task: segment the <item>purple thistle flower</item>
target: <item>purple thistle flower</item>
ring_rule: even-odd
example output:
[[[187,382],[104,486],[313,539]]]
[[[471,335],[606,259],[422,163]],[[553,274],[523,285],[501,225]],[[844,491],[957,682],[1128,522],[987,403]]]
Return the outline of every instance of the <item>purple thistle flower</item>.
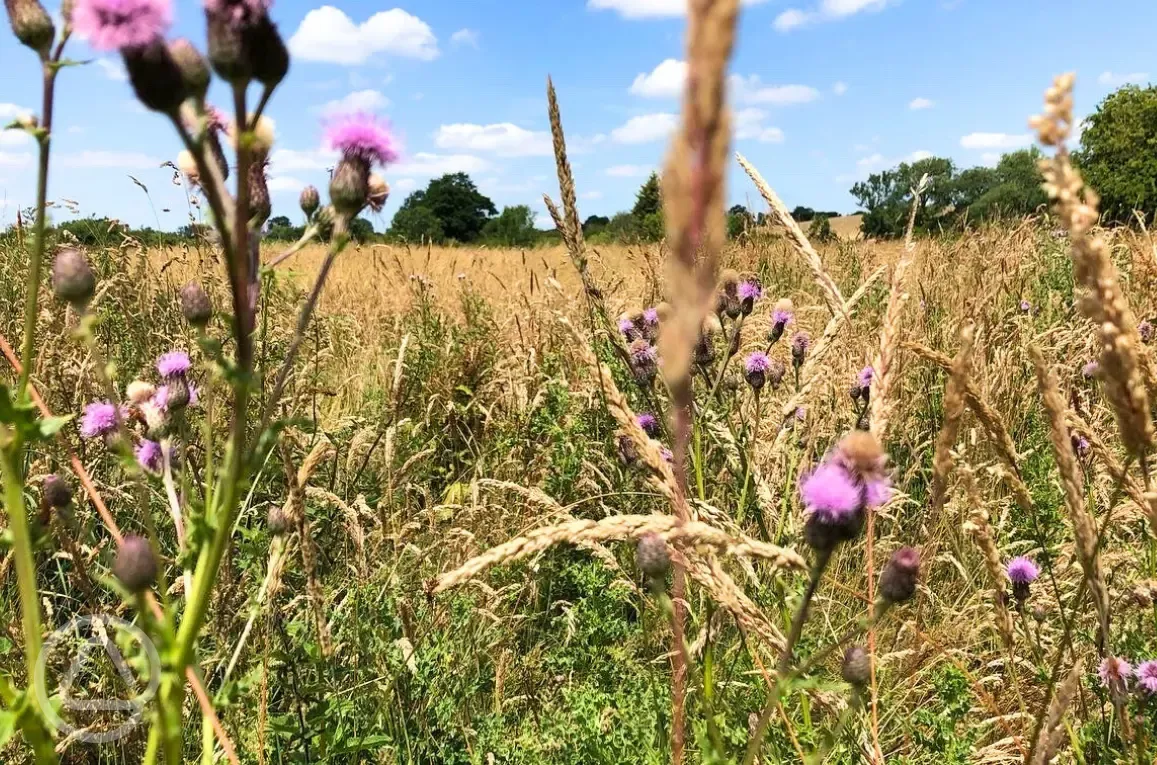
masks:
[[[674,463],[674,456],[672,451],[668,447],[663,447],[660,452],[661,456],[667,463],[672,464]]]
[[[1087,457],[1091,450],[1091,446],[1088,440],[1083,436],[1079,436],[1076,441],[1075,450],[1078,456],[1083,459]]]
[[[1137,328],[1141,341],[1147,344],[1153,339],[1154,332],[1152,323],[1147,319],[1140,322]]]
[[[142,48],[163,38],[172,21],[172,12],[169,0],[77,0],[72,12],[71,22],[74,30],[79,36],[86,39],[91,47],[98,50],[107,51],[129,48]]]
[[[621,334],[629,341],[633,340],[635,335],[635,329],[634,324],[630,318],[626,317],[622,317],[617,321],[617,326]]]
[[[872,366],[867,366],[861,370],[857,378],[857,385],[861,390],[865,390],[869,389],[874,378],[874,370]]]
[[[192,364],[188,354],[181,351],[173,351],[162,355],[158,358],[156,366],[159,375],[164,378],[176,377],[186,375],[191,368]]]
[[[170,397],[170,390],[168,385],[162,385],[157,388],[150,401],[156,408],[162,412],[167,411]]]
[[[1023,556],[1019,556],[1008,562],[1007,569],[1007,573],[1010,580],[1014,585],[1019,584],[1027,585],[1039,577],[1039,569],[1031,559]]]
[[[791,343],[791,349],[793,364],[798,368],[802,366],[806,357],[810,344],[810,337],[806,332],[798,331],[792,336]]]
[[[794,415],[797,421],[802,422],[806,419],[807,409],[805,406],[800,406],[796,408]]]
[[[641,413],[636,416],[636,421],[640,428],[649,436],[655,439],[659,434],[659,424],[657,419],[653,414],[647,413]]]
[[[745,370],[748,375],[755,373],[765,373],[770,369],[771,362],[767,354],[761,351],[756,351],[747,355],[744,362]]]
[[[831,460],[822,463],[802,480],[800,487],[801,498],[806,508],[821,521],[828,524],[838,524],[846,521],[857,513],[862,507],[862,491],[854,476],[841,465]]]
[[[1102,685],[1112,691],[1117,690],[1123,691],[1126,687],[1128,678],[1132,676],[1134,670],[1127,661],[1118,657],[1107,657],[1100,664],[1098,672]]]
[[[758,283],[751,281],[743,281],[738,286],[737,292],[738,296],[741,301],[754,301],[759,300],[762,296],[762,288]]]
[[[267,13],[272,4],[272,0],[204,0],[203,4],[207,13],[223,18],[236,25],[244,25],[249,24]]]
[[[791,311],[782,309],[775,309],[772,314],[772,324],[785,327],[793,322],[793,314]]]
[[[643,365],[654,364],[657,359],[657,349],[653,346],[644,340],[637,340],[631,343],[630,352],[632,361],[637,365]]]
[[[1031,303],[1023,298],[1019,305],[1020,311],[1025,314],[1030,313],[1032,309]]]
[[[1083,366],[1081,371],[1082,375],[1086,380],[1090,380],[1096,377],[1100,369],[1099,361],[1093,360],[1088,362]]]
[[[163,464],[161,447],[157,442],[147,439],[143,439],[135,450],[135,454],[137,461],[141,468],[150,473],[156,474],[160,473]]]
[[[660,321],[658,309],[654,308],[648,308],[643,311],[643,317],[646,324],[653,327],[658,325]]]
[[[1135,675],[1139,685],[1149,696],[1157,696],[1157,660],[1148,660],[1141,663],[1137,666]]]
[[[85,438],[93,438],[106,435],[116,430],[118,423],[118,408],[113,404],[106,401],[98,401],[88,404],[85,408],[80,427],[80,435]]]
[[[398,159],[398,148],[389,128],[385,122],[367,113],[358,112],[337,118],[328,125],[325,135],[325,142],[328,147],[341,151],[345,157],[356,159],[368,165],[380,164],[384,165]]]

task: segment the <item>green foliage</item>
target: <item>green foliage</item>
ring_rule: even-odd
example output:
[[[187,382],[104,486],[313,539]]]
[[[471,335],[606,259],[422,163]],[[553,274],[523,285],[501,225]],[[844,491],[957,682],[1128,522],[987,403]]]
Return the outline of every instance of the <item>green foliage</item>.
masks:
[[[433,210],[424,205],[424,192],[418,191],[410,195],[395,214],[388,231],[389,237],[415,244],[426,243],[442,244],[445,240],[446,236],[441,221]]]
[[[825,215],[819,215],[812,220],[809,226],[807,234],[810,241],[825,243],[835,240],[835,236],[830,224],[829,216]]]
[[[660,180],[658,174],[653,172],[644,183],[637,193],[635,203],[630,214],[638,220],[644,220],[647,216],[662,212],[662,202]]]
[[[349,232],[352,239],[358,242],[366,242],[372,240],[375,234],[372,223],[367,219],[363,217],[357,217],[350,221],[349,226]]]
[[[284,242],[294,242],[301,238],[304,233],[304,227],[300,226],[294,226],[288,217],[284,216],[275,216],[268,221],[265,237],[268,240]]]
[[[490,244],[508,247],[525,247],[534,245],[540,235],[534,225],[535,215],[528,205],[506,206],[500,215],[488,221],[482,231],[482,239]]]
[[[425,190],[414,192],[406,199],[397,213],[389,231],[391,236],[413,242],[424,241],[442,242],[446,240],[469,243],[479,239],[488,220],[498,212],[492,201],[481,193],[466,173],[454,173],[432,180]],[[420,208],[425,212],[416,212]]]
[[[1116,222],[1128,222],[1136,210],[1151,222],[1157,212],[1157,87],[1151,86],[1144,88],[1129,84],[1106,97],[1085,120],[1081,138],[1081,148],[1075,158],[1086,181],[1100,196],[1100,210],[1105,219]]]
[[[936,697],[916,708],[911,719],[915,738],[923,751],[940,754],[938,762],[964,765],[972,761],[972,748],[975,735],[963,729],[962,722],[976,702],[972,695],[968,678],[953,665],[945,664],[938,669],[930,686],[936,690]]]

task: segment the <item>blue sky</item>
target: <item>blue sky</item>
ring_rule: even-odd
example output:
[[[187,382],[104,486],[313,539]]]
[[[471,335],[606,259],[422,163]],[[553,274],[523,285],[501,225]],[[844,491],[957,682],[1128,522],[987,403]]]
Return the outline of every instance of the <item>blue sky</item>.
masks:
[[[552,74],[558,90],[584,216],[627,209],[646,174],[661,162],[678,107],[684,29],[683,0],[401,0],[400,4],[342,0],[276,0],[272,14],[295,55],[289,77],[271,104],[278,135],[271,171],[275,213],[300,219],[295,197],[303,182],[323,187],[331,157],[319,149],[323,115],[352,105],[388,116],[404,143],[403,160],[385,172],[394,194],[374,225],[381,231],[406,194],[443,172],[467,171],[497,205],[529,203],[547,226],[541,193],[557,196],[545,109],[545,78]],[[993,162],[1000,152],[1027,144],[1026,118],[1039,108],[1042,91],[1056,72],[1077,71],[1077,114],[1087,114],[1103,96],[1125,81],[1147,82],[1157,67],[1151,52],[1157,4],[1143,0],[745,0],[731,90],[736,122],[735,147],[754,162],[787,203],[849,212],[855,205],[847,189],[866,174],[927,153],[950,156],[963,166]],[[165,121],[137,106],[119,64],[74,39],[70,56],[96,62],[60,73],[50,192],[58,219],[73,217],[62,200],[75,201],[80,215],[99,215],[172,230],[188,221],[189,207],[182,189],[160,162],[176,159],[177,143]],[[38,108],[39,78],[35,58],[5,31],[0,37],[0,120]],[[32,203],[35,181],[33,146],[19,134],[0,134],[0,223],[12,223],[17,208]],[[204,24],[198,0],[175,0],[176,34],[203,42]],[[755,192],[737,167],[732,169],[729,188],[731,202],[755,204]],[[152,204],[130,178],[130,174],[149,188]]]

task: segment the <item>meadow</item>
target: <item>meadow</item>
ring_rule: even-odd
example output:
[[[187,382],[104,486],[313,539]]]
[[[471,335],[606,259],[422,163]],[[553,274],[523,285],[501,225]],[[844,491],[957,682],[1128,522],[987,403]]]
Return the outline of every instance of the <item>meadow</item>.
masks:
[[[0,235],[0,460],[5,508],[0,580],[0,753],[7,762],[456,763],[1146,763],[1157,757],[1157,497],[1152,484],[1156,247],[1144,225],[1101,227],[1096,200],[1069,160],[1073,78],[1055,80],[1032,127],[1045,149],[1039,168],[1049,203],[1027,218],[923,232],[914,228],[928,176],[914,185],[906,235],[885,242],[858,236],[858,219],[834,220],[835,239],[812,243],[756,168],[730,151],[724,86],[737,2],[694,2],[689,18],[689,91],[663,179],[663,241],[602,246],[584,241],[556,91],[547,90],[561,201],[547,201],[563,246],[520,249],[352,242],[350,221],[384,202],[385,182],[371,171],[396,157],[381,123],[356,114],[329,135],[341,155],[323,206],[316,189],[302,197],[306,237],[292,248],[260,240],[270,209],[263,164],[272,145],[259,112],[285,72],[265,5],[236,14],[207,3],[212,69],[231,82],[242,124],[225,130],[204,102],[209,66],[189,43],[165,43],[152,21],[86,14],[107,0],[78,0],[75,21],[121,54],[138,99],[169,118],[188,149],[180,168],[210,210],[214,233],[154,249],[118,232],[83,246],[45,221],[49,120],[22,125],[41,142],[41,198],[32,218]],[[63,46],[36,0],[6,2],[16,36],[45,62],[47,102]],[[766,223],[724,237],[724,165],[741,163],[766,207]],[[246,100],[250,76],[265,89],[253,113]],[[219,131],[235,145],[236,165],[223,161]],[[84,704],[131,697],[137,706]],[[95,646],[108,659],[78,663]]]

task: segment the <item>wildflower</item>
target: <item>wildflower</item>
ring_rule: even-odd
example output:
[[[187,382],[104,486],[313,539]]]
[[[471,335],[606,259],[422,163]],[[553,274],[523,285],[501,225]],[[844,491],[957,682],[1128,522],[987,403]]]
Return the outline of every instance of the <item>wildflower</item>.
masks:
[[[893,554],[880,577],[879,586],[880,595],[883,600],[890,603],[899,603],[907,601],[915,594],[920,566],[920,553],[913,547],[902,547]]]
[[[1031,559],[1023,556],[1019,556],[1011,560],[1007,566],[1007,575],[1012,583],[1014,596],[1017,600],[1022,602],[1029,597],[1029,585],[1039,577],[1039,569]]]
[[[164,354],[158,358],[156,366],[158,374],[163,378],[168,379],[176,377],[184,377],[190,370],[192,365],[189,356],[185,353],[181,351],[173,351]]]
[[[1136,668],[1136,678],[1139,686],[1150,696],[1157,696],[1157,660],[1148,660],[1139,664]]]
[[[798,406],[796,409],[794,415],[797,422],[802,422],[806,419],[807,409],[805,406]]]
[[[847,682],[857,688],[862,688],[870,682],[870,659],[864,648],[858,645],[852,645],[846,650],[841,668],[841,676]]]
[[[204,0],[204,6],[206,13],[216,16],[232,24],[239,26],[251,25],[267,13],[272,4],[272,0]]]
[[[1074,450],[1079,458],[1086,459],[1089,455],[1091,451],[1091,447],[1090,443],[1086,437],[1074,434],[1071,438]]]
[[[775,344],[782,336],[787,326],[793,322],[793,306],[791,300],[786,298],[778,301],[773,308],[771,329],[768,336],[769,344]]]
[[[852,474],[836,461],[827,460],[805,477],[800,485],[800,495],[808,514],[805,527],[805,537],[808,543],[817,549],[830,550],[840,542],[852,539],[859,533],[864,517],[863,491]]]
[[[737,294],[742,315],[747,316],[751,314],[755,302],[759,300],[762,296],[762,287],[758,280],[754,279],[748,279],[743,281],[738,285]]]
[[[55,31],[52,19],[38,0],[4,0],[12,30],[19,41],[26,46],[43,55],[47,54],[55,36]]]
[[[58,475],[52,474],[45,478],[42,487],[42,504],[49,508],[60,509],[65,508],[71,504],[73,495],[72,490],[68,483]]]
[[[185,319],[192,325],[196,327],[204,327],[209,321],[212,315],[212,307],[208,294],[198,282],[190,282],[183,286],[179,293],[179,300],[181,311]]]
[[[267,527],[271,534],[278,536],[285,534],[289,529],[290,519],[287,513],[282,509],[276,506],[272,506],[267,513]]]
[[[51,278],[54,293],[57,298],[64,301],[79,310],[83,309],[91,299],[95,291],[95,276],[87,260],[78,250],[71,248],[63,248],[57,252],[53,262]]]
[[[726,269],[720,273],[716,296],[716,313],[721,316],[726,313],[730,318],[735,319],[740,315],[742,309],[738,294],[738,290],[740,278],[738,273],[733,269]]]
[[[793,364],[796,369],[800,368],[803,364],[810,346],[810,337],[806,332],[798,331],[792,336],[791,345],[791,349]]]
[[[1128,680],[1133,674],[1133,669],[1127,661],[1118,657],[1106,657],[1099,666],[1098,673],[1101,683],[1109,692],[1112,696],[1121,697],[1127,693]]]
[[[659,535],[652,532],[644,535],[639,539],[636,549],[636,562],[639,568],[652,582],[661,581],[665,576],[670,566],[670,557],[666,543]]]
[[[302,210],[308,218],[311,218],[320,205],[320,196],[317,188],[312,185],[307,185],[300,194],[299,203]]]
[[[1149,320],[1145,319],[1140,322],[1137,328],[1141,341],[1146,344],[1150,343],[1154,335],[1153,326]]]
[[[193,44],[187,38],[178,38],[168,43],[168,51],[172,60],[181,74],[184,84],[190,95],[199,100],[204,100],[210,83],[211,75],[206,60]]]
[[[660,317],[658,309],[654,308],[648,308],[643,311],[643,318],[646,325],[652,327],[657,327],[660,322]]]
[[[624,337],[627,342],[632,342],[636,337],[634,322],[627,316],[623,316],[618,319],[617,324],[617,328]]]
[[[869,433],[861,431],[855,431],[848,434],[841,440],[831,458],[842,465],[863,487],[865,505],[872,508],[885,504],[891,497],[891,485],[885,470],[886,456],[875,437]]]
[[[744,360],[744,375],[748,384],[757,392],[763,388],[767,380],[767,374],[772,363],[765,352],[756,351],[749,354]]]
[[[131,403],[139,405],[147,401],[153,397],[156,392],[155,386],[148,382],[140,380],[135,380],[126,387],[126,397]]]
[[[153,397],[139,406],[140,415],[144,419],[147,431],[151,435],[159,436],[167,430],[168,422],[167,410],[168,404],[168,390],[167,386],[162,386]]]
[[[389,196],[390,190],[388,183],[377,174],[371,174],[369,178],[369,192],[367,201],[370,208],[374,212],[380,212],[384,207]]]
[[[98,50],[107,51],[130,48],[143,48],[161,39],[172,22],[172,12],[169,0],[76,0],[72,15],[72,28],[81,37],[86,39],[91,47]]]
[[[636,416],[636,422],[647,435],[653,438],[659,437],[660,432],[660,427],[657,419],[653,414],[647,413],[641,413]]]
[[[705,368],[712,363],[715,357],[715,352],[713,342],[710,333],[706,331],[701,331],[694,350],[694,359],[696,364]]]
[[[674,464],[674,456],[672,451],[668,447],[663,447],[660,451],[660,455],[663,460],[669,464]]]
[[[144,438],[136,448],[134,453],[139,466],[147,472],[155,474],[160,474],[163,462],[163,458],[160,444],[154,441]]]
[[[769,363],[767,373],[767,380],[771,385],[773,389],[777,389],[781,383],[786,373],[786,368],[783,362],[777,359],[772,359]]]
[[[617,452],[621,463],[627,467],[631,467],[637,462],[638,456],[634,443],[629,436],[624,433],[619,435],[616,442]]]
[[[243,48],[252,77],[268,89],[272,89],[281,82],[288,73],[290,61],[289,53],[276,25],[263,13],[251,24],[242,29]]]
[[[1027,314],[1031,312],[1032,308],[1031,303],[1023,298],[1019,304],[1019,308],[1022,314]]]
[[[629,349],[630,363],[636,379],[641,385],[648,385],[653,381],[657,373],[657,350],[645,340],[640,338],[633,341]]]
[[[325,137],[325,142],[329,148],[340,151],[344,158],[357,160],[365,165],[368,173],[369,166],[384,165],[395,161],[398,157],[398,148],[387,124],[371,115],[364,113],[355,113],[338,118],[329,124]]]
[[[1085,380],[1092,380],[1098,375],[1100,368],[1099,362],[1093,359],[1082,366],[1081,373]]]
[[[185,81],[185,76],[161,38],[157,37],[148,45],[122,48],[122,57],[133,91],[142,105],[153,111],[172,116],[176,115],[181,105],[189,95]]]
[[[158,564],[151,545],[147,539],[139,536],[129,535],[124,538],[118,550],[113,567],[113,574],[130,593],[139,594],[143,592],[155,582],[158,572]]]
[[[85,407],[80,426],[80,433],[83,438],[93,438],[108,435],[117,429],[119,413],[116,405],[106,401],[97,401],[89,404]]]

